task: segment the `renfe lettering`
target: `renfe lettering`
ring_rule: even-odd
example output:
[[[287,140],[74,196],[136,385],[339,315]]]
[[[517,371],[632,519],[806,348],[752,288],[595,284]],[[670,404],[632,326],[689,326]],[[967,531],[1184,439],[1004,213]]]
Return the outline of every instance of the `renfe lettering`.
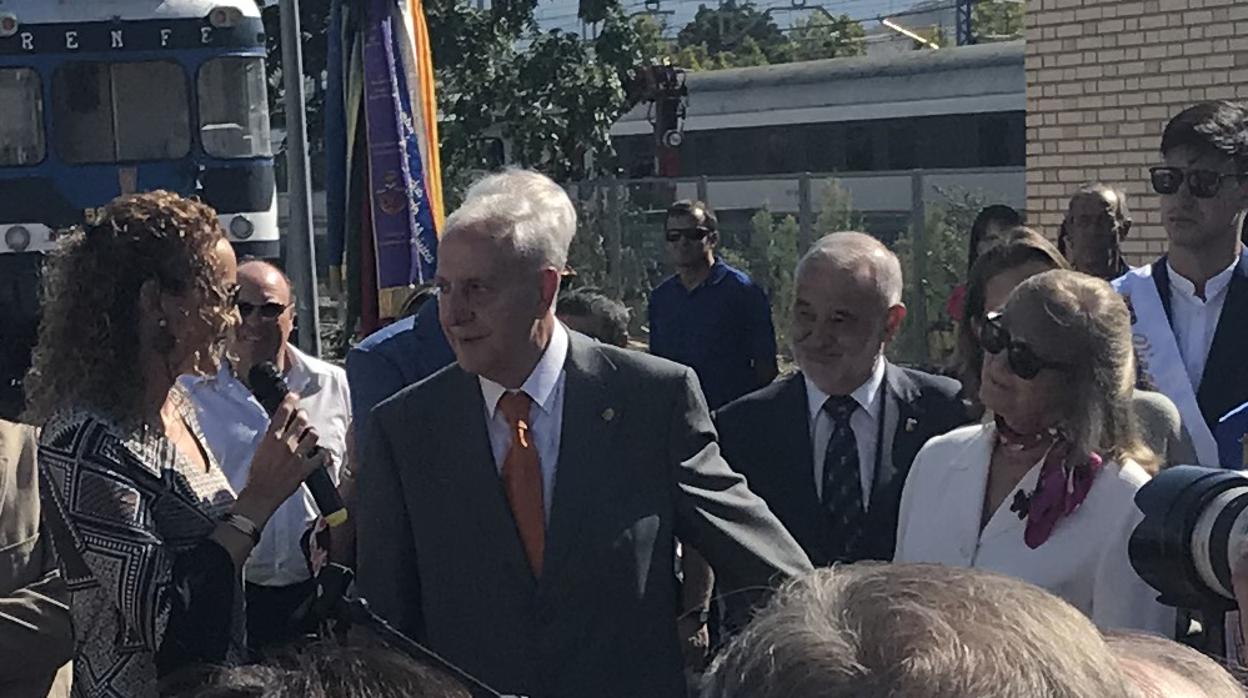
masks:
[[[212,37],[212,27],[203,27],[201,30],[201,41],[203,44],[207,44],[211,43]]]
[[[117,49],[124,48],[123,31],[121,30],[114,30],[111,32],[112,44],[112,48]]]
[[[78,32],[74,31],[65,32],[65,41],[66,49],[71,50],[76,50],[79,48],[78,39]]]
[[[160,30],[161,46],[162,48],[168,46],[168,41],[172,34],[172,30],[165,28]]]
[[[33,51],[34,49],[33,34],[24,31],[20,36],[22,48],[27,51]]]

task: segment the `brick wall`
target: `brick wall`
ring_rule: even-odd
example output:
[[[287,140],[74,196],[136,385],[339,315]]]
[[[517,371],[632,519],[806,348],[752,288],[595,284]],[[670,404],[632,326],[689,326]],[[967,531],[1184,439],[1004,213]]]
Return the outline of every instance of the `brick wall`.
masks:
[[[1164,250],[1165,238],[1157,210],[1157,198],[1148,184],[1147,168],[1157,164],[1160,135],[1166,121],[1186,105],[1209,99],[1248,99],[1248,0],[1027,0],[1027,189],[1029,221],[1049,236],[1055,236],[1071,194],[1083,182],[1099,180],[1125,188],[1136,225],[1124,249],[1136,264]]]

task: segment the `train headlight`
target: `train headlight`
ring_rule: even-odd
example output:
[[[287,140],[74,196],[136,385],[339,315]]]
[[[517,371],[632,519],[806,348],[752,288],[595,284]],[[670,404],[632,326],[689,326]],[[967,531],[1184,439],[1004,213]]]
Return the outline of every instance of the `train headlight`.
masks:
[[[662,141],[665,146],[669,148],[679,148],[683,143],[684,138],[682,132],[675,130],[669,130],[663,134]]]
[[[31,232],[24,226],[17,225],[8,228],[5,233],[4,237],[6,246],[11,250],[15,252],[24,252],[29,246],[31,242]]]
[[[241,24],[243,17],[242,12],[238,8],[221,6],[213,9],[209,14],[209,22],[214,28],[223,29],[232,28]]]
[[[236,216],[230,221],[229,228],[231,234],[238,239],[243,240],[247,239],[252,236],[255,230],[254,224],[244,216]]]
[[[0,13],[0,38],[7,38],[15,35],[19,28],[19,23],[16,15],[9,13]]]

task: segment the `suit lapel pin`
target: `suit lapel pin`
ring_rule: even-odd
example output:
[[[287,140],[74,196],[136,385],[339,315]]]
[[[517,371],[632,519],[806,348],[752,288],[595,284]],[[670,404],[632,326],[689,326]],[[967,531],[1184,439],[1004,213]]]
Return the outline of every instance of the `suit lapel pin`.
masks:
[[[907,418],[904,426],[904,430],[908,433],[914,432],[917,426],[917,420],[913,418]]]
[[[605,408],[601,414],[603,421],[608,422],[612,421],[616,415],[614,408]]]

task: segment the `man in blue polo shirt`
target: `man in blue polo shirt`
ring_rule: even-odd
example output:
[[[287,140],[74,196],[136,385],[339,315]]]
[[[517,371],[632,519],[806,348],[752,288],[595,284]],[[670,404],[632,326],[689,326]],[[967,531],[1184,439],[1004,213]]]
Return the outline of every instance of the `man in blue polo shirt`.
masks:
[[[669,207],[665,223],[666,246],[677,273],[654,289],[649,300],[650,348],[652,353],[692,367],[698,376],[710,408],[714,409],[734,399],[770,383],[777,375],[775,334],[768,302],[764,292],[743,272],[717,259],[714,250],[718,240],[717,220],[713,211],[702,201],[681,200]]]

